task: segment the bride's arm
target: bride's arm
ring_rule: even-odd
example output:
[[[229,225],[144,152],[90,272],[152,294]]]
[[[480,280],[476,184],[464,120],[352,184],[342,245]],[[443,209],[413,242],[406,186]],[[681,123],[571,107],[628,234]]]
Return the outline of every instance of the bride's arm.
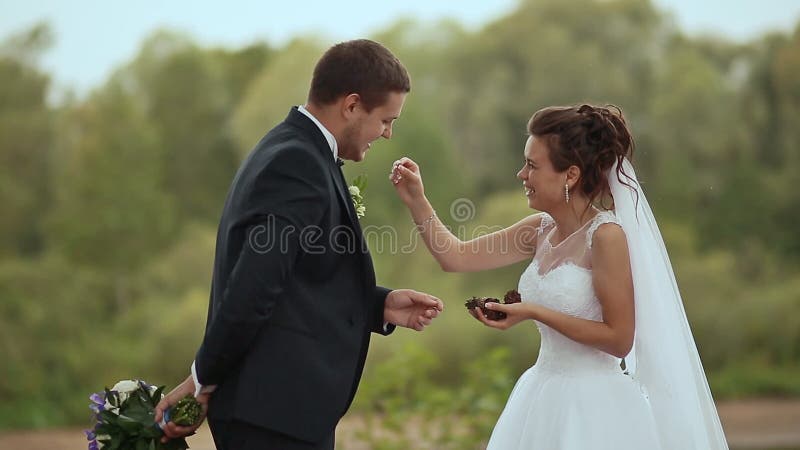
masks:
[[[631,271],[627,244],[624,232],[617,225],[603,225],[597,229],[593,237],[592,260],[592,269],[594,289],[602,307],[603,322],[578,318],[532,303],[525,303],[506,305],[487,303],[487,308],[505,312],[509,315],[507,319],[498,321],[487,320],[477,308],[478,318],[488,326],[505,329],[525,319],[537,320],[573,340],[591,346],[618,357],[624,357],[629,353],[633,344],[635,324],[634,295]]]
[[[437,261],[443,270],[449,272],[473,272],[503,267],[532,257],[535,250],[536,238],[536,231],[541,222],[541,215],[531,215],[504,229],[464,242],[448,230],[435,214],[433,208],[424,194],[424,190],[418,166],[411,159],[403,158],[396,164],[391,177],[396,190],[408,209],[428,250]]]

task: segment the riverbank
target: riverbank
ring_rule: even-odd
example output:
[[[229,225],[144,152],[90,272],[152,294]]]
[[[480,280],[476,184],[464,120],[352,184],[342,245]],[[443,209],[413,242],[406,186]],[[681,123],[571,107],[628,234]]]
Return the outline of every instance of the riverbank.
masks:
[[[800,399],[785,400],[769,399],[751,399],[745,400],[719,402],[718,407],[728,441],[732,450],[800,450]],[[0,432],[0,450],[86,450],[86,442],[81,429],[53,429],[7,432]],[[338,450],[370,450],[362,443],[357,442],[355,434],[364,422],[357,415],[351,415],[344,419],[337,432]],[[199,430],[198,434],[188,439],[192,450],[215,450],[210,434],[205,426]],[[424,443],[420,443],[419,449],[427,449]]]

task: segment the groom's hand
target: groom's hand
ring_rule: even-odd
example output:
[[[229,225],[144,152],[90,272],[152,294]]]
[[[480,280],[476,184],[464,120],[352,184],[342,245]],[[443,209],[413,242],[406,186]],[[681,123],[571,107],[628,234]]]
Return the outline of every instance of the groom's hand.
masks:
[[[390,292],[386,298],[384,310],[384,320],[395,325],[413,329],[417,331],[422,331],[443,309],[443,305],[442,301],[432,295],[408,289],[398,289]]]
[[[207,413],[210,394],[206,393],[195,397],[202,407],[202,413],[197,423],[190,426],[180,426],[171,421],[161,427],[164,434],[160,442],[165,443],[174,438],[182,438],[194,434],[197,428],[201,425],[205,418]],[[176,403],[187,395],[194,395],[195,389],[195,385],[191,374],[187,379],[165,396],[155,407],[155,422],[160,423],[166,410],[174,406]]]

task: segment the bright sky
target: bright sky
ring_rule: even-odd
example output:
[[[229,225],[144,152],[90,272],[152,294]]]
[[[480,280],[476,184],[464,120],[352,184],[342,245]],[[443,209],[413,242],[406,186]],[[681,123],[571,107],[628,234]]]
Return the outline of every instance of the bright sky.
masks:
[[[54,74],[57,87],[74,87],[81,93],[102,82],[115,67],[131,59],[135,54],[143,38],[156,28],[167,27],[187,32],[202,44],[239,46],[258,40],[265,40],[273,45],[280,45],[298,34],[314,33],[335,41],[366,36],[404,16],[430,22],[447,17],[456,19],[470,29],[475,29],[513,9],[518,0],[403,0],[391,2],[356,0],[303,0],[272,2],[264,0],[191,1],[181,0],[140,0],[136,1],[92,0],[0,0],[0,40],[11,34],[24,30],[41,20],[49,21],[55,32],[56,43],[42,58],[42,67]],[[680,27],[689,33],[712,32],[736,40],[748,40],[768,30],[792,30],[800,18],[800,0],[653,0],[662,10],[671,11]]]

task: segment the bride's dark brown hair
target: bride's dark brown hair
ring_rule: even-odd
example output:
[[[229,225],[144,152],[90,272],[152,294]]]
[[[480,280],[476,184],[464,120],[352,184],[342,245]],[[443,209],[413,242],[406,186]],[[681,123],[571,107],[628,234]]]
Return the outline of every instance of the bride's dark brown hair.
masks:
[[[528,133],[544,140],[548,149],[551,162],[556,171],[563,172],[573,165],[580,169],[581,174],[577,184],[573,189],[577,189],[589,198],[590,205],[600,199],[611,198],[606,172],[617,162],[617,176],[620,182],[628,184],[625,180],[631,178],[622,170],[622,162],[624,158],[632,159],[635,143],[620,108],[614,105],[598,106],[583,104],[571,106],[557,106],[544,108],[534,113],[528,124]]]

